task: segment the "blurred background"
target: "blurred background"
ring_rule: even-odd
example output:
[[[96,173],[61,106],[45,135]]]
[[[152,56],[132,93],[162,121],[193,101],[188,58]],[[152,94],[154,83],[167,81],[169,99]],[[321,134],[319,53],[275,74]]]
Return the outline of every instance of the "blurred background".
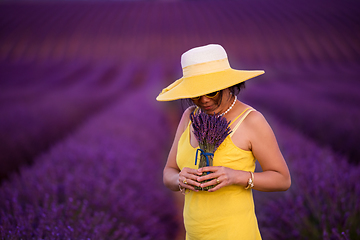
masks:
[[[162,185],[162,170],[183,108],[181,102],[157,103],[155,97],[166,86],[182,76],[180,55],[191,48],[212,43],[219,43],[226,49],[231,66],[236,69],[253,70],[265,70],[265,75],[249,81],[240,99],[262,112],[272,125],[292,174],[293,186],[285,193],[254,193],[260,230],[264,239],[356,239],[360,236],[359,175],[360,149],[358,145],[360,138],[360,3],[355,0],[302,0],[296,1],[274,0],[205,0],[71,1],[43,1],[0,1],[0,230],[2,239],[32,238],[149,239],[183,239],[181,195],[173,194]]]

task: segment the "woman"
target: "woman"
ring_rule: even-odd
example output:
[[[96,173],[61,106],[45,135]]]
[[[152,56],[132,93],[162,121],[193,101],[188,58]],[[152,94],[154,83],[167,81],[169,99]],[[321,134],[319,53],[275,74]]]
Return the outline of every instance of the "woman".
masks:
[[[186,109],[181,119],[164,169],[163,178],[164,184],[173,191],[181,190],[185,194],[184,221],[186,232],[186,239],[223,239],[261,239],[256,219],[251,189],[262,191],[285,191],[291,186],[290,172],[280,151],[274,134],[263,115],[246,104],[238,100],[236,96],[246,80],[261,75],[265,71],[253,71],[235,70],[230,67],[225,50],[220,45],[212,44],[194,48],[182,54],[181,62],[183,70],[183,77],[164,89],[157,98],[158,101],[169,101],[179,99],[191,99],[195,106]],[[198,144],[193,132],[190,120],[190,113],[196,111],[202,111],[208,114],[220,114],[230,122],[232,133],[227,137],[214,154],[213,165],[199,169],[195,164],[195,157]],[[260,164],[263,171],[254,173],[255,167],[255,158]],[[195,190],[195,186],[203,188],[214,184],[212,189],[205,191]],[[203,177],[202,172],[211,172]],[[205,180],[211,180],[205,183],[200,183]]]

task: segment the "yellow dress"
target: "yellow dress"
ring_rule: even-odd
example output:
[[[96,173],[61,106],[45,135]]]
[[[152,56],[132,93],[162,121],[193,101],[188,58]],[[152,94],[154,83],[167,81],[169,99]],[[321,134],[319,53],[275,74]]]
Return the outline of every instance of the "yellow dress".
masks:
[[[245,190],[243,186],[231,185],[222,188],[214,192],[201,191],[197,192],[192,191],[185,195],[185,201],[183,214],[187,240],[246,240],[261,239],[255,214],[252,190]],[[214,154],[213,163],[214,166],[223,166],[238,170],[251,171],[255,171],[255,159],[251,151],[246,151],[238,148],[232,141],[230,134],[219,147]],[[195,157],[197,148],[192,147],[190,143],[190,123],[179,140],[176,161],[180,170],[186,167],[196,169],[199,167],[195,165]],[[242,121],[252,109],[247,109],[239,115],[240,119],[237,125],[233,129],[232,135]]]

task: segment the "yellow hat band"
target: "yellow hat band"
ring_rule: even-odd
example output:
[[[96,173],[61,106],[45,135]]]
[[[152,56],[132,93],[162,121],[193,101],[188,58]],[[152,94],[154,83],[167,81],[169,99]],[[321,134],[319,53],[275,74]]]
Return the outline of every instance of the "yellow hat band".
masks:
[[[205,74],[223,71],[229,69],[230,67],[227,57],[223,59],[217,60],[201,63],[190,65],[186,67],[183,68],[183,77],[186,78]]]

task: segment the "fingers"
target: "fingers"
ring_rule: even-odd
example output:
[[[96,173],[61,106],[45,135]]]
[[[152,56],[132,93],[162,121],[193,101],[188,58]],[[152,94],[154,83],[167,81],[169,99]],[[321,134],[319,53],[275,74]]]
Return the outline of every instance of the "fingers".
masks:
[[[217,166],[206,166],[208,167],[199,168],[197,171],[202,174],[204,172],[215,172],[222,168],[223,167]]]
[[[195,187],[206,188],[210,186],[214,186],[207,191],[212,192],[228,185],[232,184],[234,175],[234,170],[221,166],[208,166],[210,167],[205,167],[198,169],[183,168],[179,175],[179,184],[181,187],[196,191]],[[202,175],[205,171],[207,174]]]
[[[183,169],[181,172],[185,171],[184,172],[186,173],[200,176],[200,175],[203,173],[199,171],[199,169],[184,168]]]
[[[202,188],[207,188],[205,187],[216,185],[220,183],[220,179],[219,182],[217,178],[214,179],[212,179],[201,183],[200,186]]]
[[[190,190],[198,192],[198,190],[196,190],[194,186],[198,186],[201,184],[193,181],[191,182],[187,181],[187,183],[182,183],[184,182],[179,183],[180,186],[185,189],[190,189]]]
[[[202,175],[196,169],[184,168],[183,169],[179,174],[179,183],[181,180],[184,184],[185,182],[185,178],[188,183],[190,182],[187,180],[191,180],[196,181],[198,177],[198,176]]]
[[[216,178],[209,181],[205,182],[200,185],[201,188],[206,188],[210,186],[214,186],[206,191],[210,192],[213,192],[219,190],[219,189],[228,185],[229,185],[227,181],[226,180],[222,181],[221,178]]]
[[[220,183],[216,185],[212,188],[211,188],[207,191],[212,192],[213,192],[218,190],[223,187],[227,185],[223,182],[220,182]]]
[[[201,188],[205,188],[209,186],[213,186],[213,188],[211,188],[207,191],[211,192],[215,191],[230,184],[231,184],[231,171],[233,170],[220,166],[209,166],[211,167],[206,167],[199,169],[199,172],[210,172],[210,173],[203,176],[198,177],[197,180],[199,182],[203,182],[200,186]]]
[[[222,174],[219,172],[213,172],[203,171],[209,173],[207,174],[206,175],[197,177],[196,180],[199,182],[205,181],[206,180],[215,179],[221,176]]]
[[[196,187],[200,186],[200,183],[194,180],[190,179],[188,179],[184,178],[184,180],[180,182],[179,180],[179,185],[183,187],[183,188],[187,188],[195,191],[195,190],[194,186],[198,186]]]
[[[184,188],[187,188],[194,191],[198,191],[199,190],[195,190],[194,186],[200,186],[200,183],[196,180],[200,173],[195,169],[186,168],[182,168],[184,169],[179,173],[179,185]]]

